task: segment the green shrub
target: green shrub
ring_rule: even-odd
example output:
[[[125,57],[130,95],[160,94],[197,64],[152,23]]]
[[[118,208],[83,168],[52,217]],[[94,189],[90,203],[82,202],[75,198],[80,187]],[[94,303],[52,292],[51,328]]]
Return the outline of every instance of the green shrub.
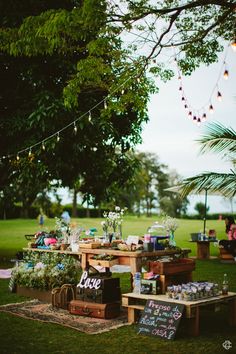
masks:
[[[55,287],[59,287],[65,284],[72,284],[76,285],[80,271],[79,273],[79,266],[77,261],[71,256],[63,254],[40,253],[40,254],[33,252],[29,252],[24,255],[23,261],[17,266],[13,268],[12,275],[15,284],[22,286],[35,288],[43,290],[50,290]]]

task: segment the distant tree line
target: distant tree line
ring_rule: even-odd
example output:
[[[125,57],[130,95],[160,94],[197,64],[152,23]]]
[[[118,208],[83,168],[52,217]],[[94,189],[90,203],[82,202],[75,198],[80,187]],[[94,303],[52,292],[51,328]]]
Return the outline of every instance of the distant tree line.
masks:
[[[186,214],[188,202],[187,198],[182,199],[176,194],[165,190],[170,186],[180,181],[180,176],[174,171],[170,171],[167,166],[159,162],[157,155],[150,153],[141,153],[130,153],[131,158],[135,163],[133,175],[128,181],[124,181],[123,185],[113,184],[107,187],[106,194],[110,197],[101,201],[99,205],[84,202],[84,208],[78,209],[77,200],[77,194],[83,201],[83,195],[79,187],[79,181],[77,190],[72,190],[73,197],[73,201],[70,212],[73,217],[82,216],[102,216],[102,210],[113,209],[114,205],[118,205],[123,207],[127,207],[129,213],[134,213],[138,215],[143,215],[150,216],[154,213],[165,213],[175,217],[179,217]],[[47,216],[59,216],[62,210],[61,200],[57,193],[57,181],[52,181],[50,186],[41,191],[39,187],[35,198],[29,206],[27,210],[24,209],[27,203],[23,203],[24,193],[19,194],[17,186],[18,178],[9,187],[9,191],[11,198],[8,199],[4,197],[0,199],[0,206],[1,218],[6,218],[14,216],[32,217],[42,209]],[[29,183],[27,183],[27,192],[30,193],[31,184],[33,187],[33,192],[35,193],[37,184],[34,184],[29,174]],[[49,193],[54,195],[56,203],[50,200]],[[94,208],[98,212],[92,212]]]

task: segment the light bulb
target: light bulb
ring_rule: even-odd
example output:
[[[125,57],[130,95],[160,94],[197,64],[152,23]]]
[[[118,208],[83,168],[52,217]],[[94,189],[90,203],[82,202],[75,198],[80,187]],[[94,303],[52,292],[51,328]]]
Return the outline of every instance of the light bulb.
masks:
[[[185,97],[183,95],[181,99],[183,101],[185,101]]]
[[[124,92],[124,89],[122,89],[121,93],[123,96]]]
[[[60,136],[58,132],[57,137],[57,142],[61,141],[60,140]]]
[[[188,107],[187,103],[186,105],[185,103],[184,108],[187,109]]]
[[[179,80],[181,80],[181,76],[179,74],[178,79]]]
[[[201,120],[199,116],[197,120],[197,125],[200,126],[201,124]]]
[[[105,99],[104,102],[104,109],[107,109],[107,104]]]
[[[74,132],[76,135],[77,131],[77,127],[74,121]]]
[[[92,119],[91,112],[92,111],[89,111],[89,116],[88,119],[90,123]]]
[[[138,76],[137,81],[137,83],[140,83],[140,78]]]
[[[16,158],[18,162],[20,158],[18,154],[17,153],[17,157]]]
[[[222,100],[222,95],[219,90],[217,93],[217,98],[220,103]]]
[[[213,114],[214,112],[214,108],[212,104],[210,104],[209,109],[210,113]]]
[[[179,91],[182,91],[182,86],[180,86],[179,89]]]
[[[231,47],[235,53],[236,51],[236,37],[231,43]]]
[[[46,148],[45,147],[44,141],[42,144],[42,149],[45,151]]]
[[[195,123],[197,122],[197,118],[195,114],[193,117],[194,124]]]
[[[190,111],[189,110],[188,116],[191,117],[192,116],[192,112]]]
[[[206,121],[206,117],[207,119],[206,114],[207,113],[203,113],[202,118],[202,122]]]
[[[32,155],[31,148],[30,149],[28,155],[30,157]]]
[[[229,76],[229,73],[227,69],[225,69],[223,76],[225,80],[227,80]]]

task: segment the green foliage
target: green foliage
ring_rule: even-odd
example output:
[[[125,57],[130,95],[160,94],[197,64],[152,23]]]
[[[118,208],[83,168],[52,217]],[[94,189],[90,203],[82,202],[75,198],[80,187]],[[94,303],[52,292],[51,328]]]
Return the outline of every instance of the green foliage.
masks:
[[[24,256],[23,262],[22,262],[17,266],[13,268],[12,272],[12,276],[15,283],[21,286],[37,288],[43,290],[50,290],[55,287],[59,287],[65,284],[72,284],[76,285],[79,278],[78,275],[78,271],[79,267],[76,261],[72,256],[68,256],[64,254],[51,254],[45,253],[39,254],[32,252],[27,252]]]
[[[205,208],[205,204],[200,202],[198,202],[194,207],[194,208],[197,212],[200,218],[204,218],[206,214],[209,210],[210,209],[209,206]]]
[[[22,174],[33,180],[27,191],[31,195],[27,202],[21,199],[24,205],[32,203],[39,192],[50,187],[49,182],[53,178],[61,181],[61,185],[73,188],[77,180],[81,180],[80,191],[86,200],[90,199],[96,204],[109,197],[106,191],[112,184],[118,185],[131,176],[133,170],[131,161],[126,152],[141,140],[141,125],[148,120],[146,107],[149,94],[154,91],[154,84],[143,75],[139,84],[133,79],[140,75],[141,68],[139,61],[136,68],[126,59],[127,51],[122,49],[120,40],[109,30],[104,29],[107,14],[105,2],[88,0],[75,6],[73,1],[65,2],[61,9],[44,4],[44,8],[35,15],[35,8],[31,3],[28,9],[19,13],[20,23],[17,28],[12,26],[10,12],[7,18],[9,25],[2,27],[1,32],[5,39],[1,47],[3,64],[2,70],[8,87],[3,99],[6,105],[2,119],[4,131],[3,149],[5,156],[9,154],[14,157],[1,163],[0,169],[5,172],[6,178],[1,183],[3,190],[12,170],[11,183],[15,186],[18,181],[15,177]],[[33,176],[27,164],[28,159],[24,158],[17,164],[14,160],[16,151],[21,151],[21,156],[25,155],[23,147],[35,146],[31,162],[41,161],[37,166],[38,171]],[[46,142],[40,147],[37,142],[69,125],[78,117],[76,135],[68,129],[62,132],[60,142],[56,142],[56,136]],[[19,101],[13,105],[8,104],[9,97],[17,96]],[[108,95],[107,110],[100,104]],[[89,122],[87,113],[92,107],[92,122]],[[94,170],[99,170],[95,180]],[[125,93],[121,94],[121,86]],[[21,139],[13,139],[16,135]],[[14,196],[19,201],[19,195]],[[32,12],[34,16],[29,16]]]
[[[182,183],[177,188],[179,192],[183,197],[191,193],[200,193],[206,190],[209,192],[216,194],[220,194],[226,197],[233,198],[236,192],[235,185],[236,187],[236,174],[235,167],[234,163],[236,158],[235,156],[236,146],[236,132],[232,128],[228,128],[219,123],[212,123],[207,126],[205,135],[197,141],[201,144],[201,152],[204,153],[209,151],[216,152],[222,154],[226,158],[230,159],[232,163],[233,167],[229,173],[207,172],[203,173],[184,179]]]
[[[39,192],[49,189],[51,179],[57,179],[64,186],[74,187],[76,181],[80,181],[79,189],[85,200],[96,205],[109,199],[108,190],[118,190],[121,185],[130,180],[135,172],[135,162],[128,155],[128,151],[141,141],[141,134],[144,123],[148,121],[147,106],[150,94],[157,91],[154,82],[149,77],[149,73],[163,80],[169,80],[173,75],[171,68],[160,59],[160,54],[173,45],[178,53],[176,59],[183,72],[189,74],[202,63],[209,64],[217,60],[217,55],[222,49],[222,41],[234,38],[235,6],[233,1],[182,2],[177,0],[124,2],[121,8],[112,2],[94,0],[76,1],[70,0],[33,2],[29,0],[18,2],[11,1],[0,6],[2,15],[0,28],[1,74],[2,108],[0,118],[0,123],[3,128],[2,136],[3,154],[11,157],[0,163],[1,180],[0,187],[6,206],[9,181],[16,193],[11,202],[20,201],[28,208]],[[161,195],[161,182],[159,178],[158,194],[162,202],[162,208],[170,208],[172,196]],[[25,157],[29,146],[34,147],[34,160],[41,163],[35,164],[32,172],[32,161]],[[126,31],[135,33],[135,41],[129,46],[124,41]],[[24,162],[15,164],[16,151],[20,151]],[[41,148],[37,143],[51,136],[45,143],[46,149]],[[153,191],[149,191],[150,207],[155,199]],[[179,201],[172,212],[181,215]],[[55,133],[61,131],[60,143],[56,141]],[[76,118],[77,134],[73,134],[72,129]],[[26,178],[31,180],[27,191],[25,182]],[[92,122],[88,118],[88,112],[92,109]],[[17,188],[19,180],[22,187],[22,194]],[[107,108],[103,107],[103,102],[106,97]]]

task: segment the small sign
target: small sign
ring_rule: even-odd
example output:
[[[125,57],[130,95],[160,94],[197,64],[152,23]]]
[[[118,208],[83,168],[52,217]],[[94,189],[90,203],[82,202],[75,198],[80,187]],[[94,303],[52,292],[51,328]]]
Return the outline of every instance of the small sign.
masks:
[[[175,336],[180,320],[182,317],[184,306],[183,304],[164,302],[165,301],[148,300],[138,324],[138,334],[149,335],[159,337],[164,339],[173,340]]]
[[[138,245],[139,241],[139,236],[129,235],[126,241],[126,244],[131,245],[131,244],[135,244]]]

